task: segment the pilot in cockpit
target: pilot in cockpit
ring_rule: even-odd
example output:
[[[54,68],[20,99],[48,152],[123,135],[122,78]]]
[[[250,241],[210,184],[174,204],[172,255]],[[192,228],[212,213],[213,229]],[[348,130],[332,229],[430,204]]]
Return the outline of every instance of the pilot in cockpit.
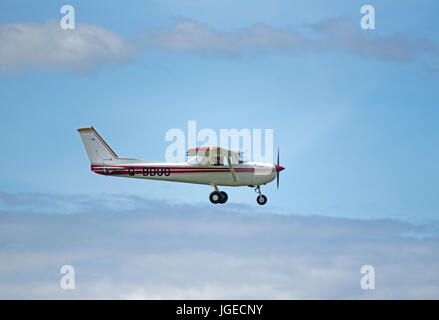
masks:
[[[213,165],[215,166],[219,166],[224,165],[224,157],[222,156],[215,156],[211,159],[213,160]]]

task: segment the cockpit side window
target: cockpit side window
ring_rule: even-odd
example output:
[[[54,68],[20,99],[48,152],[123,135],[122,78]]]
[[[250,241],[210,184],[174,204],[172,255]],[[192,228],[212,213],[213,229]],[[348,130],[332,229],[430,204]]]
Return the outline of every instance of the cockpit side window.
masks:
[[[239,154],[239,164],[243,164],[244,162],[243,158],[243,154],[241,151]]]

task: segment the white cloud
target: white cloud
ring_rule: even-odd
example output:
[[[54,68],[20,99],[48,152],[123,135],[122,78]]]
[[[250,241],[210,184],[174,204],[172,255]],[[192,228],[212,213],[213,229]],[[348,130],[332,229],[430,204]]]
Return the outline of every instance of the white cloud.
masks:
[[[11,71],[31,69],[42,69],[65,70],[73,72],[86,72],[93,71],[105,64],[123,62],[133,57],[137,51],[133,43],[121,36],[98,26],[83,24],[77,25],[75,30],[65,30],[60,27],[58,22],[50,21],[43,24],[39,23],[13,23],[0,25],[0,71]]]
[[[191,206],[174,204],[138,197],[111,195],[95,196],[17,195],[2,193],[0,199],[4,203],[0,215],[0,298],[54,298],[59,299],[82,298],[86,299],[99,298],[203,299],[250,298],[258,299],[377,298],[439,298],[439,243],[437,223],[416,226],[405,222],[390,220],[358,220],[312,216],[286,216],[267,213],[240,213],[242,208],[230,206]],[[64,291],[59,288],[59,269],[66,263],[75,267],[77,281],[75,291]],[[360,267],[366,264],[372,264],[376,270],[376,290],[365,291],[360,288]],[[69,205],[69,214],[58,214],[63,202]],[[28,207],[38,207],[42,213],[26,213]],[[128,208],[111,204],[129,203]]]
[[[288,28],[277,28],[263,24],[258,24],[242,29],[230,31],[218,31],[196,21],[183,20],[170,27],[153,30],[135,39],[128,39],[102,27],[78,23],[75,30],[63,30],[55,20],[44,23],[14,23],[0,25],[0,71],[40,69],[63,70],[73,72],[87,72],[94,71],[105,65],[124,62],[146,53],[150,50],[157,50],[200,55],[204,54],[224,56],[232,56],[252,54],[264,54],[276,52],[286,54],[340,52],[390,61],[411,61],[417,59],[432,59],[431,65],[436,65],[439,47],[427,39],[412,39],[399,35],[377,36],[375,32],[363,32],[357,24],[345,19],[331,19],[311,27],[307,35]]]
[[[360,26],[349,20],[343,19],[330,19],[318,25],[314,25],[312,29],[322,38],[315,41],[316,50],[327,51],[335,51],[352,53],[357,55],[374,57],[383,60],[407,61],[415,58],[416,52],[414,42],[408,38],[401,35],[393,35],[384,37],[376,36],[373,32],[360,30]]]
[[[277,29],[261,24],[256,25],[249,28],[231,32],[221,32],[213,30],[209,27],[193,21],[180,21],[172,27],[154,31],[148,34],[145,40],[148,46],[165,50],[200,54],[204,53],[234,55],[241,54],[248,52],[287,50],[291,51],[298,50],[310,49],[308,41],[293,31]]]
[[[226,32],[213,30],[207,26],[194,21],[180,21],[171,27],[150,32],[146,37],[147,47],[177,52],[201,54],[236,55],[245,54],[263,54],[271,52],[277,52],[291,54],[303,52],[308,53],[343,52],[363,56],[373,57],[382,60],[407,61],[415,59],[419,50],[430,55],[437,55],[439,49],[433,42],[423,39],[421,47],[416,44],[421,40],[415,40],[399,35],[394,35],[383,37],[377,36],[375,32],[363,32],[359,26],[350,20],[344,19],[330,19],[318,24],[310,26],[311,34],[306,36],[293,29],[283,28],[276,28],[263,24],[256,24],[248,28]]]

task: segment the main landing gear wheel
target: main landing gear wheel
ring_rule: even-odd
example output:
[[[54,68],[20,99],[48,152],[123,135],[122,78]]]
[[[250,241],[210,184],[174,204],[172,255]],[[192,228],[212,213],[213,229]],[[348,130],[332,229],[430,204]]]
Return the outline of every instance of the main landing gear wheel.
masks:
[[[221,196],[221,201],[219,203],[223,204],[227,202],[228,198],[228,196],[226,192],[222,191],[220,192]]]
[[[259,205],[265,205],[267,202],[267,197],[261,193],[260,188],[260,186],[258,186],[255,188],[255,192],[259,194],[256,200]]]
[[[267,201],[267,197],[264,195],[259,195],[257,198],[257,203],[260,205],[265,205]]]
[[[209,199],[213,204],[223,204],[228,200],[228,196],[226,192],[220,191],[222,192],[216,191],[214,191],[210,194]]]

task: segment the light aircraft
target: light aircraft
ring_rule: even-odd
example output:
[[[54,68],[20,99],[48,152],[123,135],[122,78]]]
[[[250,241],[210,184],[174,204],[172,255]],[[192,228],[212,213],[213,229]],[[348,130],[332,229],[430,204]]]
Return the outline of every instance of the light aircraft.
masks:
[[[187,151],[188,161],[181,163],[158,162],[125,158],[119,158],[92,126],[91,127],[78,129],[90,161],[92,171],[98,174],[110,176],[158,180],[210,185],[213,189],[209,197],[210,201],[214,204],[224,204],[228,199],[227,192],[219,191],[218,186],[246,186],[253,187],[258,194],[257,203],[263,206],[267,201],[267,197],[261,193],[260,186],[268,183],[277,178],[277,187],[279,187],[279,172],[286,169],[279,164],[279,149],[277,156],[277,164],[242,161],[243,152],[233,151],[216,146],[192,148]]]

